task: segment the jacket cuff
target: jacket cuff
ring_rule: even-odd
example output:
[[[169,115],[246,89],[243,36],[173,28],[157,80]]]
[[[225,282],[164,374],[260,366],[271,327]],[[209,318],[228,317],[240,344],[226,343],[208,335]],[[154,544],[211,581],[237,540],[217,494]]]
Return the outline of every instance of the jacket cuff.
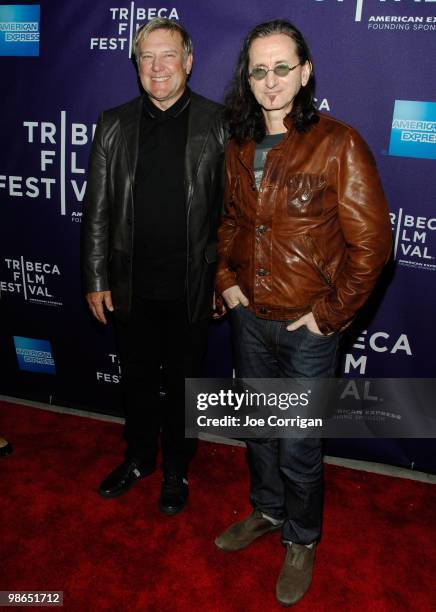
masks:
[[[82,281],[82,289],[84,294],[93,292],[110,291],[109,284],[106,278],[93,278],[84,278]]]
[[[320,302],[318,302],[312,305],[312,313],[315,319],[317,325],[322,334],[327,335],[340,330],[347,326],[345,323],[343,324],[337,321],[333,321],[327,310],[326,305]]]
[[[230,270],[223,270],[217,273],[215,284],[215,290],[217,295],[221,295],[225,290],[237,284],[236,273]]]

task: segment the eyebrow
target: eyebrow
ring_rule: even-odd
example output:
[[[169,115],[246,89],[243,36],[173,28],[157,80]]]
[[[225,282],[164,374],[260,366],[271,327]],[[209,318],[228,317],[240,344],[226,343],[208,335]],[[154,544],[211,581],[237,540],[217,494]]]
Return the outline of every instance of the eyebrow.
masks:
[[[144,50],[140,52],[140,55],[144,55],[148,54],[153,55],[157,53],[167,53],[172,52],[170,53],[175,53],[179,52],[179,50],[175,48],[167,48],[165,49],[156,51],[150,50]]]
[[[290,60],[284,59],[280,60],[278,60],[273,64],[276,65],[282,64],[286,64],[290,65],[291,64]],[[262,63],[258,63],[253,66],[253,68],[260,67],[266,67],[266,64]]]

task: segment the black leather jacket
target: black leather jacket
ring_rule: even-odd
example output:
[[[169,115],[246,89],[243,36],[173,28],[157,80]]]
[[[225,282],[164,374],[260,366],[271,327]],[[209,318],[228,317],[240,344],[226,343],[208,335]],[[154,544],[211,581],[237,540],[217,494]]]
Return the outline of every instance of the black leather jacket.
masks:
[[[133,202],[134,185],[138,148],[139,127],[143,104],[141,96],[128,103],[100,114],[95,134],[89,163],[87,185],[83,209],[81,246],[83,287],[85,292],[111,290],[116,315],[124,319],[130,312],[132,292]],[[191,91],[187,142],[185,156],[185,171],[187,238],[187,308],[191,323],[210,316],[211,310],[216,257],[216,233],[221,213],[223,197],[225,133],[222,122],[222,106]]]

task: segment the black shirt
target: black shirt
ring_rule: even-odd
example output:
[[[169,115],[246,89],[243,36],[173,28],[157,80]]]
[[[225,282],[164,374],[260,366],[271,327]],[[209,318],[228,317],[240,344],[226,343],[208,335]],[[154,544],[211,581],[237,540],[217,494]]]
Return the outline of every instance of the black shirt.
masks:
[[[141,118],[134,198],[133,293],[149,299],[160,300],[178,300],[183,299],[185,288],[187,247],[186,242],[186,200],[184,179],[185,175],[185,154],[188,126],[190,91],[188,87],[182,96],[167,110],[163,111],[153,104],[148,97],[144,95],[144,110]]]

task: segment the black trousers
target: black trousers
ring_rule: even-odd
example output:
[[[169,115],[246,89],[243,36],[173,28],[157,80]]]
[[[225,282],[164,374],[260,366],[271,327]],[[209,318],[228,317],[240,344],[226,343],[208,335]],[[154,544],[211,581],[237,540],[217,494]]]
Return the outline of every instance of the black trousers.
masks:
[[[167,301],[153,301],[134,296],[131,314],[127,322],[118,322],[117,331],[120,351],[125,418],[124,438],[127,444],[125,457],[133,460],[145,470],[155,469],[160,437],[162,449],[162,468],[165,473],[175,473],[186,477],[189,463],[195,452],[196,440],[184,438],[184,427],[185,378],[200,376],[207,342],[208,320],[189,325],[185,302]]]

